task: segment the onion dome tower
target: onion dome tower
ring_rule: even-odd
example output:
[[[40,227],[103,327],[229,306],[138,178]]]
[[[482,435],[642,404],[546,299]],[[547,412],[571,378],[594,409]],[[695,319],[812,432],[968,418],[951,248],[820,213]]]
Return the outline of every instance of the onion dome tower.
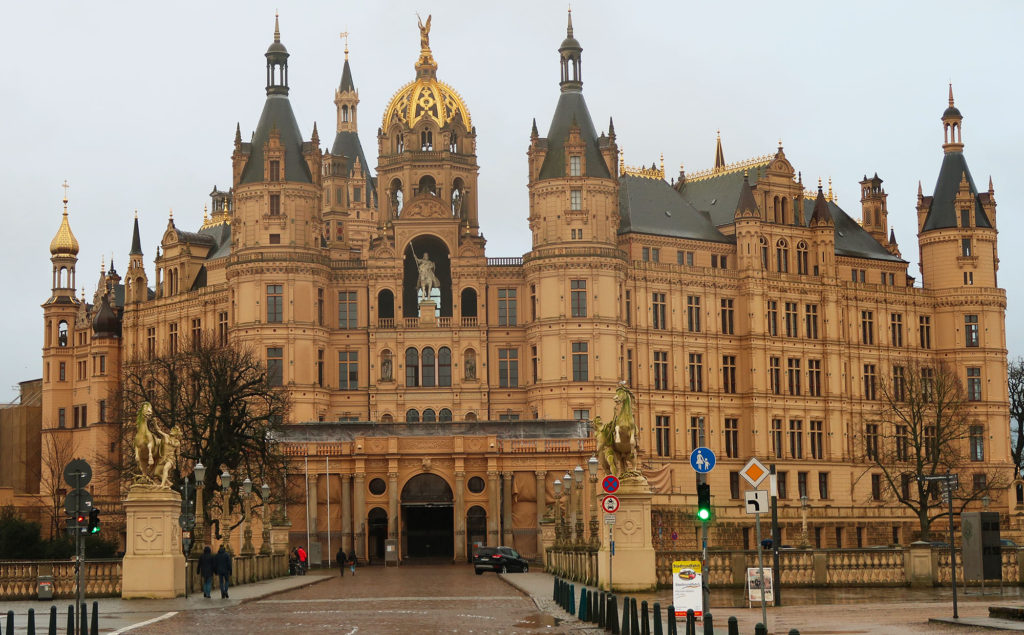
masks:
[[[68,215],[68,201],[65,182],[65,195],[63,199],[63,216],[58,229],[50,244],[51,262],[53,267],[52,272],[52,291],[51,302],[58,298],[62,298],[71,302],[76,302],[74,294],[75,286],[75,271],[79,249],[79,244],[70,227]]]

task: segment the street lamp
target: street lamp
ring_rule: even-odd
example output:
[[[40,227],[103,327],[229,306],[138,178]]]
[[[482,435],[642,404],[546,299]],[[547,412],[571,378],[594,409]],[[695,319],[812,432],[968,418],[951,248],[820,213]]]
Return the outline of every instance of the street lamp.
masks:
[[[206,472],[206,468],[200,460],[195,465],[193,471],[196,487],[196,504],[195,515],[196,517],[194,531],[193,552],[201,552],[206,543],[205,536],[205,518],[203,500],[203,492]]]
[[[553,484],[553,488],[555,501],[555,542],[560,545],[562,541],[562,518],[561,497],[563,488],[563,484],[560,479],[556,479]]]
[[[573,504],[573,484],[572,475],[568,470],[562,478],[564,491],[566,496],[566,502],[564,518],[565,525],[564,527],[565,539],[567,543],[572,543],[572,531],[574,507]]]
[[[255,549],[252,540],[251,503],[251,497],[253,484],[250,478],[246,477],[242,484],[243,496],[243,511],[245,518],[245,525],[243,534],[244,538],[242,549],[241,551],[242,555],[254,555]]]
[[[575,542],[578,544],[583,542],[584,538],[584,529],[582,507],[584,469],[578,464],[573,471],[576,493],[576,502],[575,535]]]
[[[599,460],[593,455],[587,462],[587,468],[589,473],[591,486],[590,509],[589,536],[591,544],[596,547],[598,543],[598,539],[597,496],[598,496],[596,487],[598,467]]]
[[[222,520],[223,524],[222,539],[222,543],[228,552],[233,554],[233,550],[231,542],[231,521],[230,504],[231,484],[232,476],[225,468],[221,475],[222,501]]]
[[[263,505],[263,518],[262,541],[260,553],[264,555],[270,555],[272,552],[271,546],[269,517],[268,512],[269,506],[270,488],[268,484],[263,483],[261,490]]]
[[[807,548],[810,546],[807,528],[807,515],[808,499],[807,495],[803,495],[800,497],[801,509],[801,519],[802,523],[801,536],[801,548]]]

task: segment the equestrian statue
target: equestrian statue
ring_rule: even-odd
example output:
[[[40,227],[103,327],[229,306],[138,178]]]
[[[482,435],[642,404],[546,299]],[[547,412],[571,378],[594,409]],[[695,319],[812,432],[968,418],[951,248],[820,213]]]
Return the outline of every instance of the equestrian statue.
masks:
[[[168,432],[163,430],[153,419],[153,408],[149,402],[143,402],[139,409],[136,421],[136,432],[134,440],[135,457],[140,473],[135,481],[145,484],[155,484],[163,488],[169,488],[171,471],[176,465],[181,442],[182,433],[179,427],[175,426]]]
[[[615,475],[621,480],[645,480],[639,469],[638,452],[639,454],[638,431],[634,418],[635,397],[623,382],[619,384],[614,397],[615,407],[612,419],[604,423],[598,415],[594,417],[593,424],[597,441],[597,453],[602,469],[609,474]]]

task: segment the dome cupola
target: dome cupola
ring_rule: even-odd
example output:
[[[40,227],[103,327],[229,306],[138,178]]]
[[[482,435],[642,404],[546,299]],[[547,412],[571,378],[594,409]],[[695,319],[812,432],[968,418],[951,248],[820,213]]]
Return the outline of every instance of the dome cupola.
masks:
[[[79,249],[79,244],[71,230],[68,219],[68,211],[67,209],[68,199],[66,193],[63,202],[64,207],[62,220],[57,232],[52,240],[50,244],[50,251],[53,256],[63,255],[72,256],[77,256]]]

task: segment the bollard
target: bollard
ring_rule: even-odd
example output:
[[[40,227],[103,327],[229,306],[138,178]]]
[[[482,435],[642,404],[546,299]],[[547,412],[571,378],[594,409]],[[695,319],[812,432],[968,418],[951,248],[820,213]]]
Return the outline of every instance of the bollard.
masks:
[[[630,598],[630,627],[631,635],[642,635],[639,625],[636,598]]]
[[[712,614],[706,611],[703,615],[703,635],[714,635],[713,618]]]
[[[649,613],[648,602],[645,600],[641,602],[641,612],[640,617],[641,621],[640,626],[641,635],[651,635],[649,623]]]
[[[6,627],[6,633],[14,633],[14,613],[11,609],[7,612]]]
[[[98,635],[98,601],[94,601],[92,607],[92,618],[90,631],[90,635]]]
[[[695,614],[693,609],[688,609],[686,613],[686,626],[685,635],[696,635],[695,628]]]
[[[630,617],[631,598],[627,597],[623,598],[622,606],[621,635],[638,635],[632,632]]]
[[[798,629],[794,628],[790,630],[788,635],[800,635]]]
[[[768,632],[765,624],[759,622],[755,626],[755,635],[767,635]]]
[[[668,628],[668,635],[678,635],[676,613],[674,605],[669,605],[667,610]]]
[[[597,609],[595,616],[595,624],[601,628],[605,628],[605,613],[607,606],[607,599],[605,594],[602,590],[601,592],[595,592],[596,609]]]
[[[559,600],[559,580],[556,576],[553,580],[553,591],[552,600],[557,603]]]
[[[75,635],[74,605],[69,605],[67,613],[67,622],[66,635]]]
[[[606,621],[606,629],[610,631],[614,635],[621,635],[620,632],[618,620],[618,612],[617,597],[613,594],[609,593],[608,600],[608,606],[607,613],[605,617]]]
[[[568,588],[568,605],[567,612],[571,615],[576,615],[575,596],[575,584],[570,584]]]
[[[588,592],[588,611],[589,621],[595,625],[597,625],[600,611],[599,607],[598,590],[593,590]]]
[[[731,616],[728,620],[728,635],[739,635],[738,620],[735,616]]]
[[[654,635],[664,635],[660,603],[656,602],[653,605],[652,609],[654,621],[654,625],[653,629]]]
[[[579,599],[579,603],[577,613],[577,618],[581,621],[587,621],[588,619],[587,591],[585,587],[581,587]]]
[[[88,635],[88,612],[87,605],[82,602],[80,612],[80,619],[79,623],[80,635]]]
[[[48,635],[57,635],[57,609],[55,605],[51,605],[48,631]]]
[[[35,635],[35,612],[33,608],[28,608],[27,635]]]

